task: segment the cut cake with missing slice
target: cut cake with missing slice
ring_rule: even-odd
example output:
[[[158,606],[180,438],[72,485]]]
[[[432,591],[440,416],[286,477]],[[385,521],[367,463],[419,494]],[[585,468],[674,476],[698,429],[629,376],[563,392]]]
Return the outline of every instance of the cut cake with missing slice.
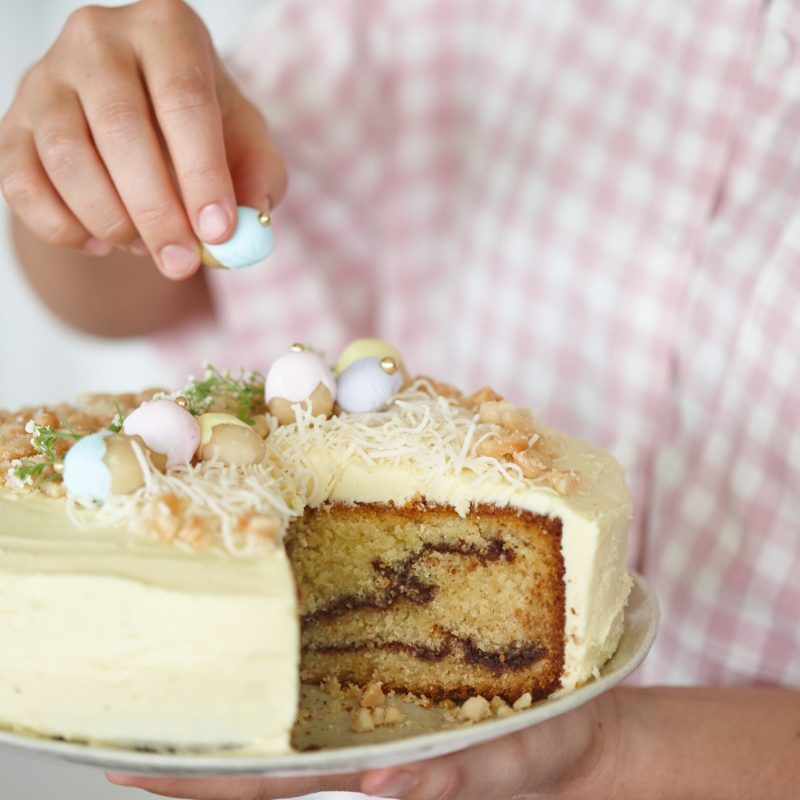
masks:
[[[20,460],[43,458],[19,445],[27,416],[50,415],[78,436],[109,424],[115,415],[114,398],[95,398],[86,406],[5,415],[0,422],[10,476],[0,500],[0,672],[0,726],[74,740],[156,749],[286,752],[301,681],[381,682],[384,687],[440,699],[544,697],[582,685],[612,656],[620,637],[630,582],[625,566],[630,500],[621,468],[608,453],[543,427],[487,391],[468,397],[427,379],[411,380],[378,411],[314,416],[309,405],[295,405],[295,422],[281,425],[258,398],[246,411],[264,446],[261,461],[242,466],[203,456],[162,473],[144,459],[144,484],[130,494],[110,496],[101,506],[65,496],[51,460],[34,480],[20,480]],[[232,409],[230,392],[223,383],[201,409],[207,414]],[[120,398],[123,417],[136,404]],[[72,442],[58,438],[61,451]]]

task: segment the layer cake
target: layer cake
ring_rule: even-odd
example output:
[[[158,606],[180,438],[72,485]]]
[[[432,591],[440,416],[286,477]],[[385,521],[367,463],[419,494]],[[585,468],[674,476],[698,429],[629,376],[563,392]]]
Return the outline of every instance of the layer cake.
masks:
[[[630,500],[621,469],[609,454],[543,426],[487,389],[469,397],[427,378],[406,379],[369,410],[315,409],[328,381],[307,383],[304,401],[289,396],[290,422],[259,376],[248,376],[249,402],[239,415],[250,431],[232,432],[240,438],[259,433],[258,460],[240,464],[208,431],[243,400],[234,380],[220,376],[193,409],[198,381],[157,401],[178,403],[200,419],[197,448],[186,462],[160,469],[147,435],[127,441],[142,468],[140,488],[94,500],[72,494],[60,461],[75,443],[110,425],[113,437],[152,396],[92,396],[73,406],[25,410],[0,416],[0,434],[8,475],[0,506],[0,725],[46,736],[160,750],[286,752],[297,710],[300,681],[370,684],[442,700],[500,696],[511,703],[527,692],[537,699],[572,689],[591,678],[618,646],[630,581],[625,566]],[[344,366],[330,394],[345,403]]]

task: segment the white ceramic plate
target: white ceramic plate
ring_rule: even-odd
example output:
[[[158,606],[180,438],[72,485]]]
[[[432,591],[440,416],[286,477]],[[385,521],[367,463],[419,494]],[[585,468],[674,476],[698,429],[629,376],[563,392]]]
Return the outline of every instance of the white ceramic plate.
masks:
[[[634,671],[646,655],[655,637],[659,614],[656,597],[642,576],[634,575],[634,585],[626,612],[625,629],[617,651],[600,672],[600,677],[570,693],[538,702],[528,709],[504,718],[492,718],[476,724],[458,722],[453,714],[436,707],[427,709],[408,703],[396,701],[408,718],[407,725],[379,728],[369,733],[354,734],[350,727],[352,713],[346,709],[336,712],[325,708],[332,698],[315,689],[304,690],[303,707],[315,709],[309,721],[298,724],[294,738],[299,752],[278,756],[229,754],[202,755],[149,753],[43,739],[0,730],[0,746],[33,755],[45,756],[119,772],[180,776],[302,775],[358,771],[426,759],[456,751],[497,738],[570,711],[613,687]]]

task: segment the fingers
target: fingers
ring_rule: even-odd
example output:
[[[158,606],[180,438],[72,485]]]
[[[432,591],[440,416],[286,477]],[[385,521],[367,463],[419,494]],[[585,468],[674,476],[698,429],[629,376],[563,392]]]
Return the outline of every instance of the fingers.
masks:
[[[607,696],[563,715],[473,748],[415,764],[365,772],[361,784],[361,790],[369,794],[401,800],[503,800],[514,797],[564,796],[565,791],[571,796],[597,796],[597,788],[609,780],[603,771],[607,737],[615,727],[615,700]],[[607,752],[612,755],[617,748],[612,742]]]
[[[221,110],[217,99],[214,63],[215,59],[210,40],[201,23],[190,18],[180,26],[153,25],[142,31],[136,44],[146,83],[158,124],[163,135],[180,189],[184,205],[197,237],[202,241],[214,243],[226,240],[233,232],[236,215],[236,202],[231,177],[226,158]]]
[[[110,773],[107,777],[109,781],[117,785],[139,788],[154,794],[178,798],[191,798],[195,800],[271,800],[279,798],[295,797],[310,793],[324,791],[358,791],[358,777],[353,775],[325,776],[302,778],[158,778]]]
[[[286,189],[286,173],[281,156],[259,111],[242,96],[219,62],[203,24],[187,4],[176,0],[146,0],[117,8],[85,7],[72,15],[56,43],[25,79],[0,129],[0,175],[3,191],[12,207],[38,236],[53,244],[105,254],[113,243],[140,254],[149,251],[167,278],[188,279],[200,266],[199,240],[214,243],[225,241],[234,231],[237,203],[268,210],[278,203]]]
[[[535,751],[528,751],[523,735],[517,733],[479,747],[412,765],[365,772],[360,789],[368,794],[405,800],[496,800],[520,796],[530,789],[531,774],[534,770]]]
[[[50,180],[66,205],[85,228],[97,239],[120,246],[129,246],[138,239],[138,233],[123,204],[95,148],[77,96],[68,87],[59,85],[45,85],[32,99],[29,112],[37,154]]]
[[[4,154],[0,166],[0,188],[9,205],[27,227],[40,239],[55,246],[81,250],[91,255],[106,255],[112,248],[108,242],[93,237],[64,203],[50,181],[40,162],[32,134],[24,128],[16,127],[10,133],[4,132],[0,140],[0,151]]]
[[[221,66],[218,73],[218,90],[223,117],[225,144],[228,160],[239,203],[263,210],[271,210],[281,201],[287,189],[287,174],[283,159],[263,117],[256,107],[244,98]]]
[[[162,272],[172,279],[186,279],[196,272],[200,265],[199,248],[193,231],[171,178],[153,122],[145,89],[137,77],[137,67],[132,53],[115,54],[109,47],[102,47],[96,60],[95,68],[103,71],[103,82],[83,82],[79,87],[79,95],[97,149],[132,221]]]

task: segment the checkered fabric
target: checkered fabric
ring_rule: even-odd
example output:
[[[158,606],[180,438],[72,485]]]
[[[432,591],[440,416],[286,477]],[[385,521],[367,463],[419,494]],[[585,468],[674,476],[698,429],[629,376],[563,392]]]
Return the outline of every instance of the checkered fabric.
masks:
[[[639,677],[646,682],[726,684],[757,681],[800,685],[800,26],[800,4],[786,0],[562,0],[556,3],[521,0],[272,0],[242,43],[233,64],[245,88],[264,110],[283,148],[290,173],[291,191],[274,216],[278,249],[265,266],[235,274],[210,273],[218,311],[218,360],[262,369],[294,339],[325,345],[332,356],[353,337],[378,334],[399,346],[413,368],[474,389],[485,383],[540,412],[545,421],[611,449],[627,467],[636,509],[631,538],[632,564],[650,579],[663,607],[661,634]],[[199,335],[193,353],[213,352],[214,342]]]

